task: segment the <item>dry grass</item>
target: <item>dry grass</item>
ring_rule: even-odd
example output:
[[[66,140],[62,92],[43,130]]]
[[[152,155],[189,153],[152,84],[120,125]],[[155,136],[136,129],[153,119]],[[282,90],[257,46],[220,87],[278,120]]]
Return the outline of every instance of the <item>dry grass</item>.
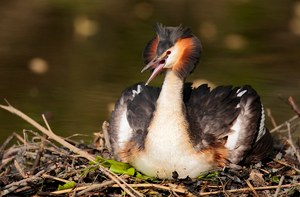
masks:
[[[229,168],[219,169],[206,174],[195,180],[188,179],[178,180],[139,179],[133,176],[115,174],[99,163],[93,162],[98,154],[105,158],[111,158],[104,144],[103,134],[100,132],[95,135],[95,143],[90,145],[84,144],[57,136],[51,129],[44,117],[46,127],[42,126],[20,111],[9,105],[0,105],[0,107],[22,118],[37,129],[37,131],[23,130],[23,137],[14,132],[0,147],[0,196],[30,196],[34,195],[43,196],[154,196],[300,196],[300,173],[299,140],[295,143],[291,137],[294,131],[298,129],[299,123],[299,110],[290,97],[289,102],[293,110],[297,115],[284,123],[278,126],[270,112],[269,116],[275,124],[272,132],[276,140],[273,153],[270,157],[255,165],[236,170]],[[65,186],[58,190],[59,185],[69,184]]]

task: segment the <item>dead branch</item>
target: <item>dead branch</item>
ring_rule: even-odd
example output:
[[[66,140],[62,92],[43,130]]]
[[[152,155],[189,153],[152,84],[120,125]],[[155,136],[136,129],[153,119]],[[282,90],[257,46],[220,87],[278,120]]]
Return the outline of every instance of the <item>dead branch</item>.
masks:
[[[292,166],[287,163],[280,160],[274,159],[272,160],[278,163],[291,168],[297,172],[298,173],[300,173],[300,169],[295,168],[297,167]]]
[[[253,187],[253,189],[257,191],[258,190],[271,190],[276,189],[278,188],[278,184],[277,186],[271,186],[257,187]],[[250,188],[241,188],[239,189],[235,189],[227,190],[225,191],[229,193],[233,193],[249,191],[252,189]],[[199,194],[201,195],[209,195],[218,194],[223,192],[221,189],[220,191],[207,192],[203,192]],[[291,184],[281,185],[281,188],[287,188],[300,186],[300,183],[294,183],[296,184]]]
[[[274,197],[277,197],[279,193],[281,187],[284,179],[286,177],[282,176],[281,176],[278,186],[274,195]]]
[[[246,182],[248,186],[254,195],[255,197],[259,197],[258,193],[257,193],[252,185],[249,180],[246,180]]]
[[[277,123],[276,123],[275,119],[272,114],[271,109],[267,108],[266,110],[268,118],[269,117],[274,128],[277,127]]]
[[[94,184],[89,187],[85,189],[80,192],[77,193],[78,196],[81,196],[86,193],[97,189],[101,189],[101,188],[109,186],[114,184],[114,181],[108,180],[110,181],[106,181],[100,184]]]
[[[22,186],[27,186],[28,182],[31,182],[36,180],[37,179],[42,179],[41,175],[46,171],[41,171],[35,175],[25,179],[23,179],[20,181],[14,182],[10,184],[5,186],[2,191],[1,196],[4,196],[14,191]]]
[[[296,115],[294,116],[285,122],[272,129],[270,132],[271,133],[275,132],[281,129],[286,126],[286,123],[291,123],[298,119],[299,118],[298,115]]]
[[[299,118],[300,116],[300,111],[298,107],[294,101],[293,97],[291,96],[289,97],[288,98],[288,102],[292,109],[298,116]]]
[[[285,123],[287,124],[288,132],[288,141],[294,152],[300,164],[300,154],[298,150],[296,148],[293,142],[291,132],[290,123]]]
[[[58,136],[54,133],[48,130],[32,119],[31,118],[8,103],[8,106],[0,105],[1,108],[6,110],[14,114],[15,114],[33,126],[46,135],[62,145],[66,147],[73,152],[89,160],[90,161],[94,161],[96,157],[94,157],[85,151],[82,150],[76,147],[65,141],[65,140]],[[133,197],[137,195],[140,196],[139,192],[138,192],[128,185],[125,181],[115,174],[111,172],[105,168],[101,166],[99,166],[99,170],[108,177],[112,180],[116,182],[127,194]]]
[[[37,151],[37,155],[31,170],[31,174],[35,174],[35,170],[38,165],[39,165],[40,161],[41,158],[44,151],[45,141],[47,137],[45,134],[44,134],[42,138],[41,137],[41,141],[38,152]]]

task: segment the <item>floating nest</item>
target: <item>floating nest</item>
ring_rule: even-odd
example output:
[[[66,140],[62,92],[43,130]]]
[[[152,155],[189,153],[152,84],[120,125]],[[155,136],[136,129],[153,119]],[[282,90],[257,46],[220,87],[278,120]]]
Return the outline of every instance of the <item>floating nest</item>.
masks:
[[[236,169],[228,168],[218,169],[203,174],[196,179],[185,179],[163,180],[143,175],[127,164],[114,161],[105,146],[103,132],[95,133],[95,139],[93,144],[86,144],[66,138],[62,138],[53,133],[45,118],[46,128],[42,126],[20,111],[9,105],[0,105],[3,108],[19,116],[35,127],[38,131],[24,130],[22,136],[16,133],[7,138],[0,148],[0,196],[300,196],[300,140],[292,139],[293,132],[299,130],[300,119],[298,114],[289,120],[271,130],[275,140],[273,153],[266,159],[254,165]],[[294,104],[293,108],[296,113],[298,108]]]

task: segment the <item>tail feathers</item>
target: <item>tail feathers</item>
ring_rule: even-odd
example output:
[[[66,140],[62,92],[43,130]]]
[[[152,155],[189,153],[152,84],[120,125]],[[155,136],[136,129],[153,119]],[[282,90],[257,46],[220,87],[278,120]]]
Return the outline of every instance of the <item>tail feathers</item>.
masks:
[[[248,153],[245,158],[241,163],[246,164],[259,162],[261,160],[265,158],[272,149],[273,147],[273,142],[272,137],[267,128],[266,131],[264,135],[254,144],[252,149]]]
[[[272,145],[272,141],[265,145],[261,142],[266,142],[271,138],[269,134],[266,130],[264,123],[265,119],[264,111],[258,95],[250,86],[244,86],[237,91],[237,96],[241,98],[238,108],[240,108],[240,112],[236,120],[231,128],[232,132],[228,136],[227,141],[225,146],[230,150],[230,155],[229,159],[231,163],[235,164],[239,164],[246,160],[252,161],[247,157],[251,155],[260,159],[264,157],[269,150]]]

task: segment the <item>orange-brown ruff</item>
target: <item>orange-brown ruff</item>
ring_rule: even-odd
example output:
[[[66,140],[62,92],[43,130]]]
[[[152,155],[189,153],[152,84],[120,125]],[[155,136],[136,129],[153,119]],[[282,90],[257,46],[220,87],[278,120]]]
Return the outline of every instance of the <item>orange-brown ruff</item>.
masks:
[[[258,161],[266,156],[272,146],[272,140],[270,134],[264,125],[265,115],[259,96],[250,86],[235,87],[229,86],[220,86],[212,90],[206,85],[202,85],[196,88],[192,88],[190,83],[185,83],[185,79],[194,69],[199,61],[202,49],[200,41],[192,33],[190,29],[182,26],[174,27],[167,27],[157,24],[156,29],[156,35],[147,45],[144,52],[144,60],[145,66],[142,71],[149,69],[153,71],[146,84],[140,83],[132,86],[125,90],[116,104],[109,124],[109,144],[116,159],[131,164],[138,170],[147,175],[162,178],[172,178],[175,172],[179,178],[191,177],[195,178],[201,173],[217,166],[223,166],[230,163],[240,164]],[[160,72],[165,72],[165,79],[161,88],[148,86],[148,83]]]

